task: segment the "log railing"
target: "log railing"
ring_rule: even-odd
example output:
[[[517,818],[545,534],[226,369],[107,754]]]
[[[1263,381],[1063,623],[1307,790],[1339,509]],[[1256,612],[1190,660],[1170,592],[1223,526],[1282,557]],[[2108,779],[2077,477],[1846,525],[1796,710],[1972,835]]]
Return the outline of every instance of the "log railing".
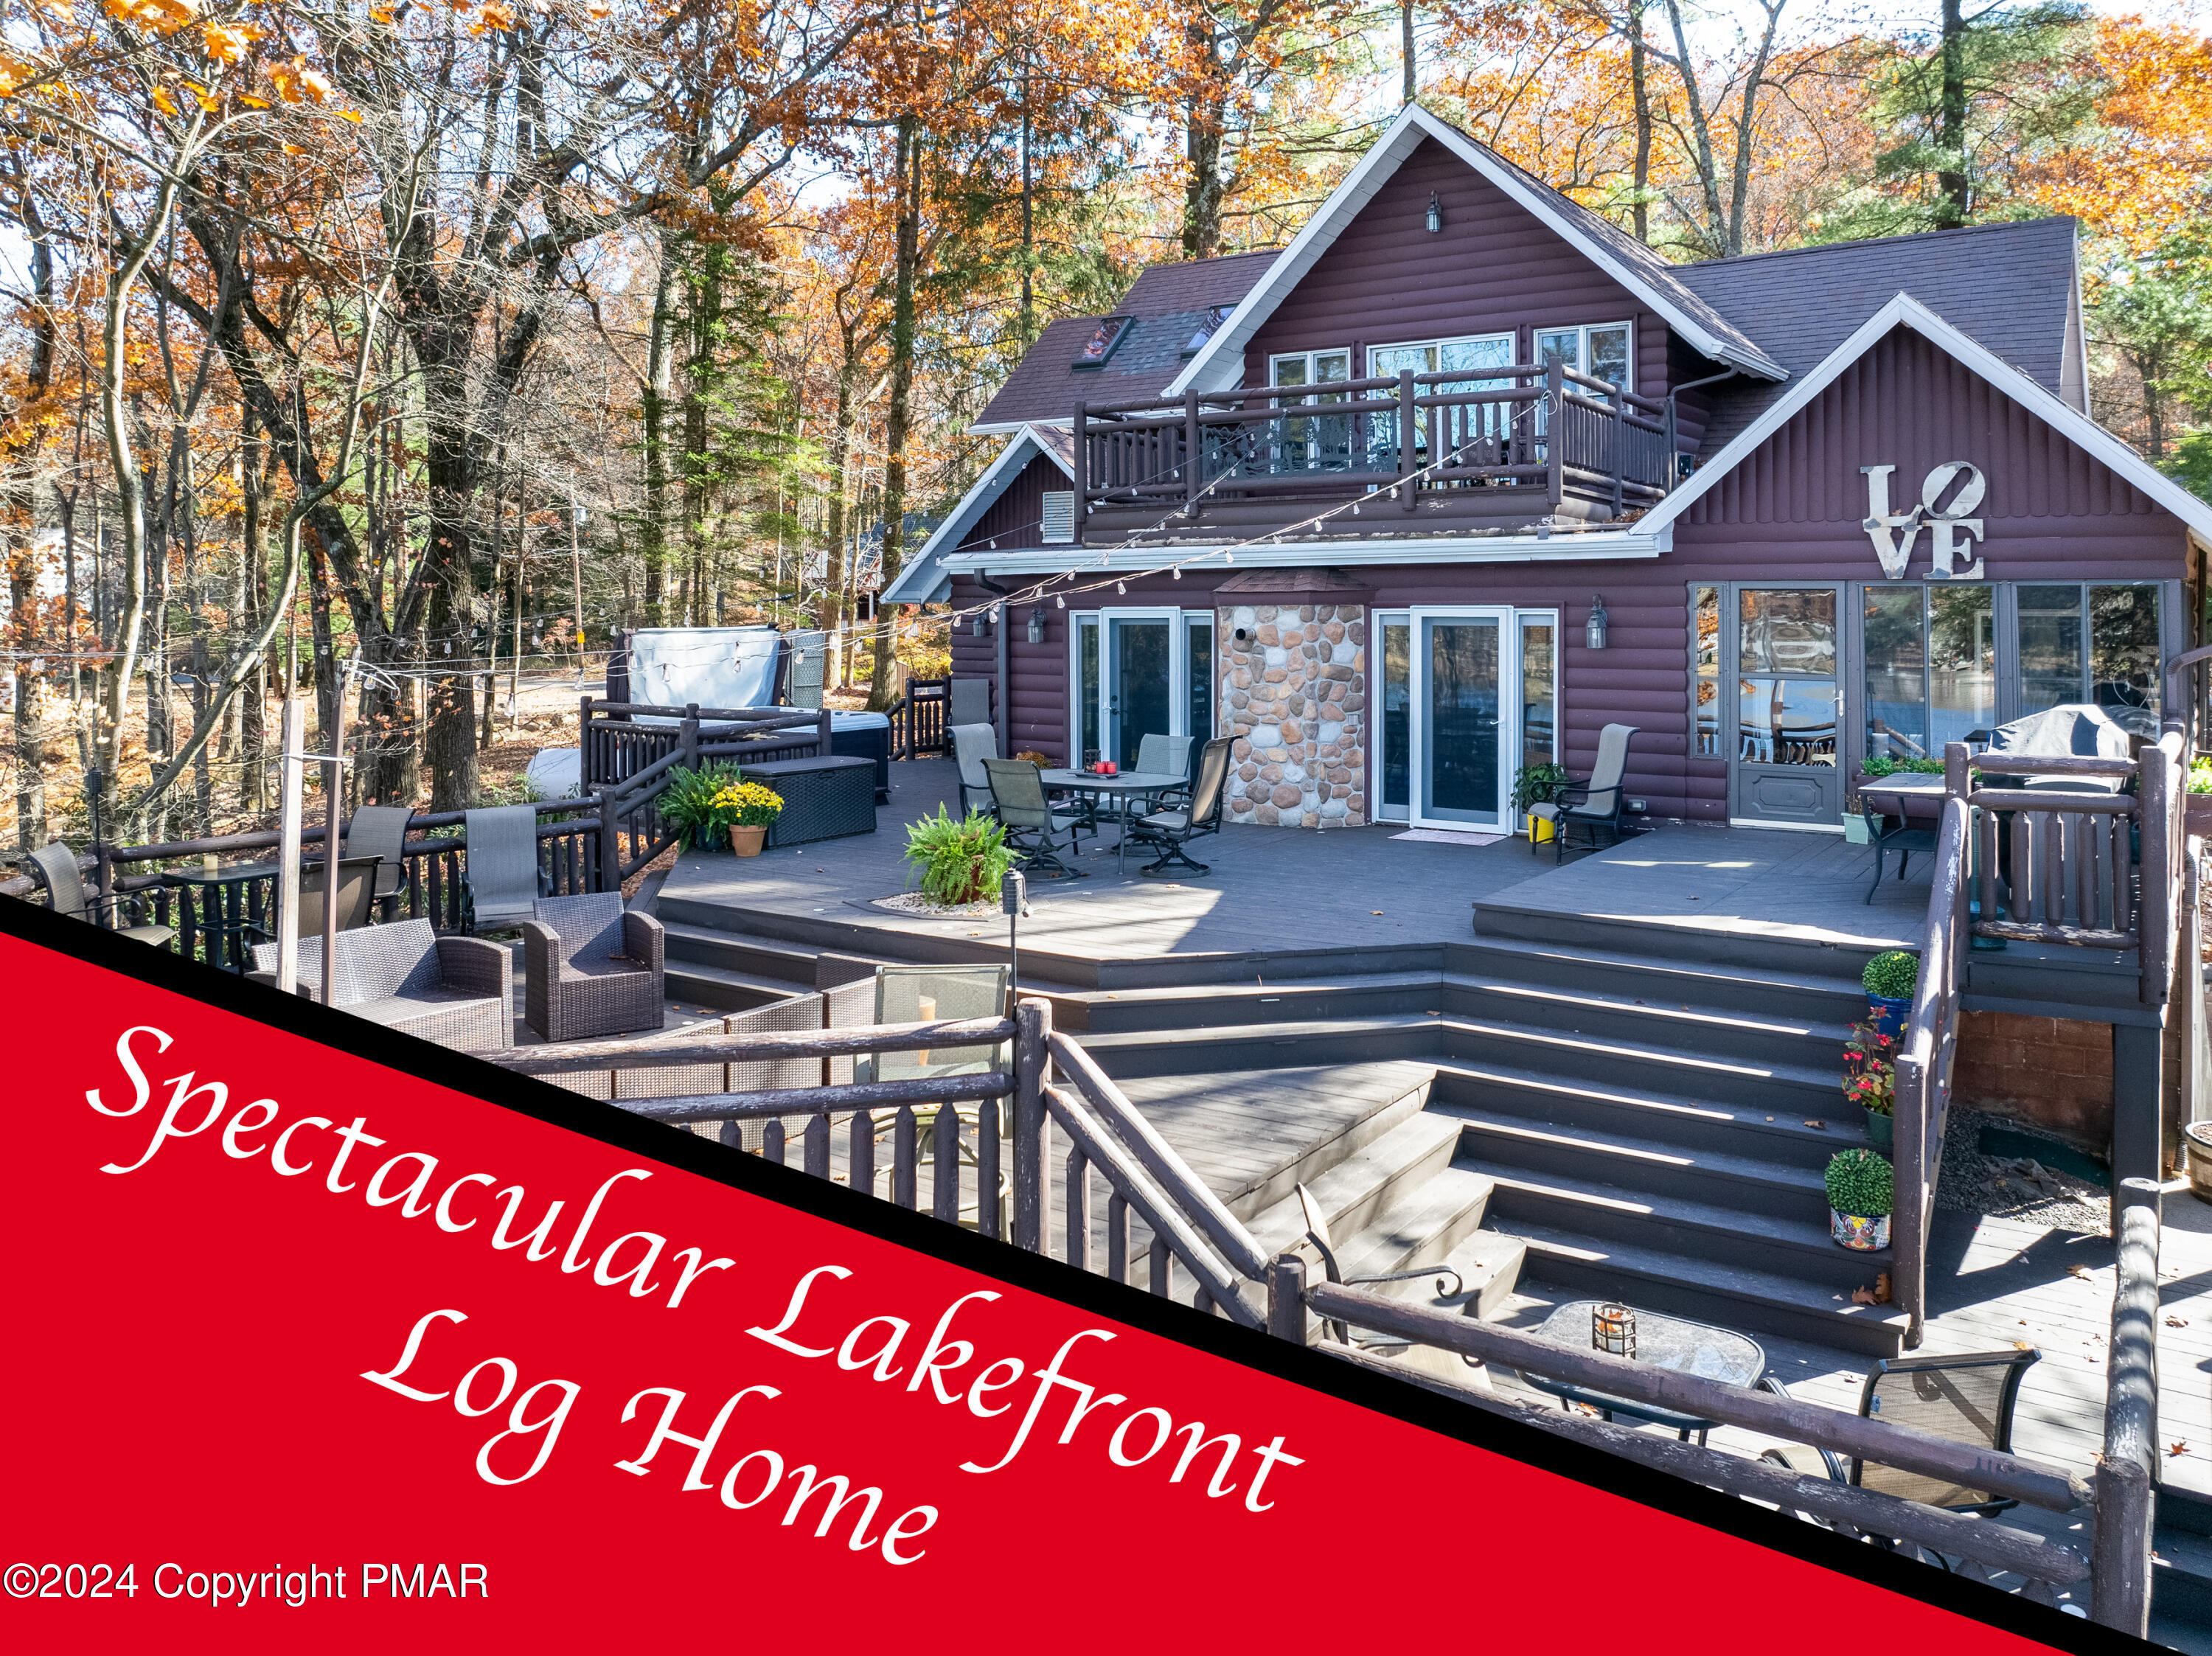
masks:
[[[1196,516],[1206,501],[1395,491],[1397,510],[1414,512],[1419,497],[1443,490],[1510,485],[1541,492],[1553,506],[1571,496],[1620,512],[1663,499],[1677,476],[1672,405],[1631,393],[1555,361],[1413,373],[1297,386],[1251,385],[1186,397],[1179,409],[1145,401],[1079,404],[1073,416],[1079,513],[1103,507],[1173,507]]]
[[[2099,1623],[2147,1638],[2150,1605],[2151,1549],[2159,1447],[2159,1414],[2156,1344],[2159,1299],[2160,1190],[2150,1179],[2122,1180],[2117,1229],[2116,1282],[2109,1353],[2104,1447],[2094,1476],[2094,1502],[2093,1617]]]
[[[890,725],[890,755],[896,759],[910,760],[925,756],[941,756],[949,752],[948,718],[951,679],[948,678],[909,679],[906,688],[888,711]]]
[[[1964,799],[1947,798],[1939,833],[1914,999],[1895,1059],[1893,1115],[1895,1202],[1893,1228],[1893,1299],[1908,1319],[1904,1344],[1911,1348],[1920,1344],[1925,1323],[1928,1247],[1944,1137],[1968,943],[1967,852],[1971,813]],[[1963,766],[1965,748],[1954,743],[1950,750]]]
[[[1990,1492],[2056,1513],[2094,1511],[2092,1487],[2064,1469],[1787,1397],[1710,1380],[1597,1352],[1568,1348],[1510,1328],[1348,1287],[1308,1280],[1308,1262],[1300,1253],[1285,1253],[1273,1261],[1269,1272],[1268,1328],[1282,1338],[1306,1344],[1311,1317],[1329,1320],[1615,1396]],[[2092,1562],[2077,1550],[1995,1520],[1965,1517],[1895,1496],[1788,1471],[1725,1453],[1505,1400],[1474,1388],[1455,1386],[1343,1345],[1325,1342],[1318,1348],[1362,1366],[1459,1397],[1472,1404],[1668,1471],[1691,1481],[1819,1519],[1829,1525],[1884,1542],[1902,1542],[1991,1574],[2017,1575],[2027,1595],[2046,1602],[2092,1580]]]
[[[830,752],[830,720],[828,712],[790,707],[719,709],[689,704],[681,707],[601,701],[587,696],[580,700],[580,739],[582,785],[588,791],[636,780],[656,763],[684,745],[686,722],[691,724],[694,749],[702,741],[709,755],[762,761],[824,755]]]

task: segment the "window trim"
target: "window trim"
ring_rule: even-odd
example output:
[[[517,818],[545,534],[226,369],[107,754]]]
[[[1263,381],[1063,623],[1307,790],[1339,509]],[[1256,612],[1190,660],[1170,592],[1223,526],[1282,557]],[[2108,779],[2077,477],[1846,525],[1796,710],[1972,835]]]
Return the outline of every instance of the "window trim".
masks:
[[[1425,339],[1413,339],[1367,346],[1366,379],[1382,377],[1374,365],[1379,354],[1422,348],[1436,350],[1439,368],[1428,372],[1441,372],[1442,352],[1445,346],[1502,342],[1508,346],[1509,367],[1519,360],[1519,342],[1517,331],[1510,329],[1467,336],[1438,337]],[[1481,377],[1476,373],[1469,373],[1468,378]]]
[[[1637,394],[1637,337],[1633,317],[1626,319],[1530,327],[1531,361],[1540,359],[1541,336],[1574,331],[1578,335],[1578,371],[1589,374],[1589,335],[1594,331],[1625,330],[1627,338],[1626,361],[1627,378],[1620,389],[1631,395]]]
[[[1345,380],[1352,379],[1352,349],[1348,346],[1336,346],[1303,351],[1291,351],[1270,354],[1267,360],[1268,384],[1271,388],[1278,387],[1282,384],[1276,377],[1279,366],[1286,361],[1300,361],[1304,364],[1308,378],[1293,389],[1310,391],[1334,382],[1321,381],[1313,378],[1315,359],[1325,356],[1340,356],[1344,358],[1346,367]]]

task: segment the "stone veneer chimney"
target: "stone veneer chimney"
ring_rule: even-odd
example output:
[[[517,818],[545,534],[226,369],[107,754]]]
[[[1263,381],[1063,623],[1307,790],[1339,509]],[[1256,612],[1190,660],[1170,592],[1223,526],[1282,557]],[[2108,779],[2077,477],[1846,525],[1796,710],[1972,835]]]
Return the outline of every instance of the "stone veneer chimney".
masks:
[[[1227,821],[1291,827],[1358,826],[1366,822],[1366,604],[1328,600],[1366,594],[1329,571],[1261,571],[1224,583],[1217,596],[1225,599],[1237,591],[1278,596],[1285,601],[1222,607],[1217,615],[1222,733],[1234,738],[1225,802]]]

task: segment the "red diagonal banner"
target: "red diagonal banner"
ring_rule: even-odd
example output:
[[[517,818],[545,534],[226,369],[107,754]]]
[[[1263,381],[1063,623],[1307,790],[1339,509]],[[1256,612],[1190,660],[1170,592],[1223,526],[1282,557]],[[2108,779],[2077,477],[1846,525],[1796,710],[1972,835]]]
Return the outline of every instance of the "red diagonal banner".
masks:
[[[5,1175],[7,1502],[0,1520],[0,1640],[15,1650],[581,1648],[675,1635],[761,1649],[1244,1648],[1305,1627],[1406,1647],[1698,1651],[1807,1647],[1843,1638],[1960,1653],[2104,1644],[2086,1624],[1574,1447],[713,1144],[9,904],[0,954],[14,1022]]]

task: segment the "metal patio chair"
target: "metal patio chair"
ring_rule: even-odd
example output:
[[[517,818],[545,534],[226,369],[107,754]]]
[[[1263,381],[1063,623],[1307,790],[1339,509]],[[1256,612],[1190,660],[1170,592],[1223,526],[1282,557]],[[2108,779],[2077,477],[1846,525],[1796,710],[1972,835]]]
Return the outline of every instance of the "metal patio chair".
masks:
[[[1047,798],[1039,766],[1032,762],[989,758],[982,761],[1000,822],[1006,827],[1006,843],[1021,857],[1024,868],[1048,877],[1085,877],[1060,860],[1061,836],[1065,835],[1066,853],[1073,855],[1083,818],[1078,814],[1054,811]]]
[[[1232,744],[1231,737],[1217,737],[1206,743],[1200,757],[1197,779],[1186,808],[1149,813],[1131,825],[1132,843],[1158,847],[1163,854],[1139,871],[1155,877],[1179,868],[1202,876],[1211,868],[1191,858],[1186,847],[1192,840],[1219,832],[1224,808],[1227,766]]]
[[[979,810],[988,815],[994,806],[985,760],[997,757],[996,732],[989,724],[956,725],[949,731],[960,773],[960,799],[963,815]]]
[[[1598,834],[1603,831],[1610,845],[1620,843],[1620,821],[1625,801],[1625,769],[1631,741],[1640,728],[1609,723],[1601,729],[1596,761],[1590,776],[1583,783],[1571,786],[1559,801],[1554,834],[1555,865],[1563,862],[1573,829],[1579,827],[1588,834],[1590,849],[1598,849]]]
[[[1001,1017],[1006,1014],[1010,968],[997,967],[883,966],[873,976],[875,1024]],[[1012,1071],[1011,1044],[859,1055],[854,1060],[854,1082],[913,1080]],[[976,1167],[979,1158],[968,1137],[981,1131],[980,1102],[963,1101],[915,1107],[921,1162],[933,1166],[928,1140],[939,1111],[951,1107],[963,1130],[958,1152],[961,1162]],[[879,1140],[895,1132],[899,1112],[895,1108],[877,1111],[872,1117],[874,1136]],[[997,1121],[998,1136],[1005,1138],[1012,1131],[1011,1101],[1001,1100]],[[999,1193],[1002,1203],[1011,1193],[1010,1158],[1002,1157]],[[972,1222],[981,1210],[963,1203],[961,1218]]]
[[[1191,764],[1191,738],[1149,734],[1141,737],[1134,769],[1140,773],[1171,773],[1186,778],[1183,785],[1147,796],[1147,811],[1181,807],[1186,804],[1195,784]]]
[[[341,933],[362,929],[369,924],[383,863],[380,856],[342,856],[337,864],[337,928]],[[302,941],[322,935],[325,926],[328,867],[320,858],[305,865],[301,871],[297,934]]]
[[[1437,1297],[1449,1297],[1464,1292],[1464,1281],[1457,1269],[1441,1264],[1383,1274],[1347,1277],[1342,1272],[1325,1212],[1303,1182],[1294,1187],[1306,1227],[1304,1240],[1313,1244],[1328,1283],[1341,1286],[1361,1286],[1435,1277]],[[1352,1345],[1350,1327],[1342,1319],[1325,1319],[1323,1326],[1340,1344]],[[1403,1343],[1394,1339],[1383,1343],[1395,1345]]]
[[[1864,901],[1869,906],[1877,894],[1885,871],[1887,856],[1893,851],[1899,856],[1899,881],[1905,881],[1911,855],[1916,851],[1925,852],[1932,858],[1937,846],[1937,830],[1929,826],[1916,826],[1900,813],[1896,828],[1886,828],[1889,814],[1870,804],[1863,804],[1862,814],[1866,822],[1874,864],[1873,878]]]
[[[538,899],[523,930],[526,974],[526,1023],[548,1041],[555,1042],[662,1028],[665,1020],[664,930],[653,916],[625,909],[619,892]]]
[[[55,913],[90,922],[93,919],[76,854],[64,842],[55,841],[31,853],[30,860],[48,892],[50,905]],[[171,948],[176,935],[174,928],[161,925],[113,926],[115,934],[159,948]]]
[[[1858,1413],[1963,1443],[2008,1454],[2020,1389],[2026,1370],[2040,1359],[2040,1350],[2031,1348],[1978,1354],[1877,1360],[1863,1386]],[[1767,1449],[1759,1459],[1801,1475],[1863,1488],[1963,1513],[1990,1517],[2017,1504],[2016,1501],[1917,1473],[1907,1472],[1818,1448],[1790,1447]],[[1759,1382],[1760,1387],[1783,1398],[1790,1396],[1782,1381],[1768,1375]]]
[[[468,810],[465,814],[465,860],[462,874],[466,929],[471,932],[514,926],[533,918],[537,899],[550,895],[550,883],[539,867],[535,807],[525,804]]]
[[[390,919],[405,878],[404,842],[414,812],[411,807],[366,806],[356,810],[345,829],[343,848],[345,858],[376,857],[381,859],[376,879],[374,898],[383,907],[385,918]]]

